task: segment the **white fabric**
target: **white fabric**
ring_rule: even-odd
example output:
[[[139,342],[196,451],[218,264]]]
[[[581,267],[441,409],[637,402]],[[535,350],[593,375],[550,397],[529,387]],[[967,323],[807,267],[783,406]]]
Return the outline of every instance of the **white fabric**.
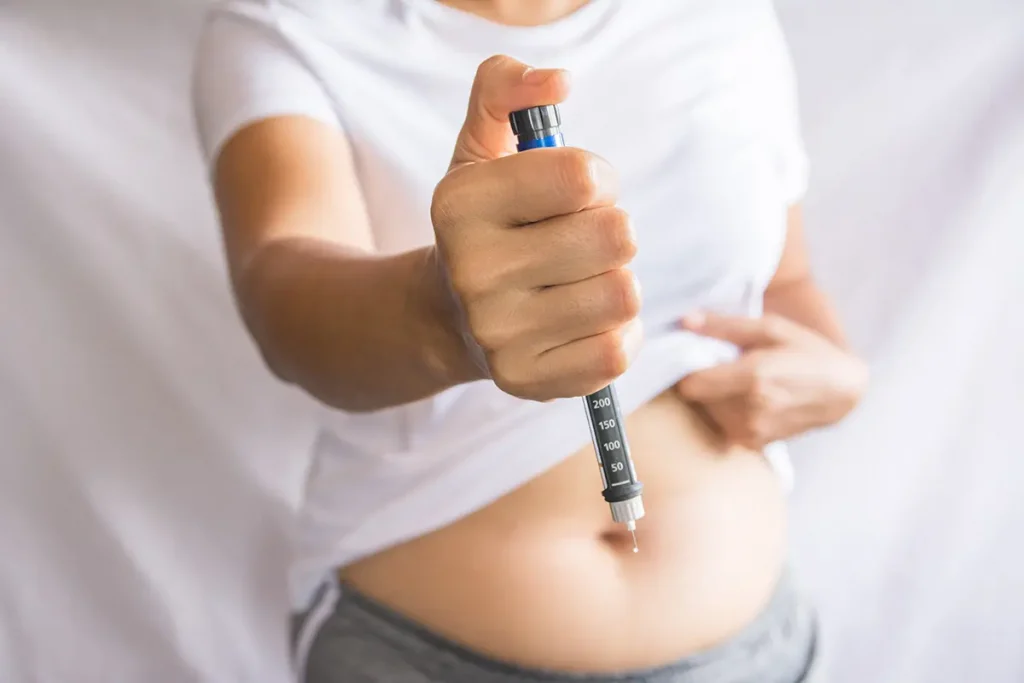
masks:
[[[678,330],[679,318],[698,307],[736,313],[759,314],[763,290],[775,271],[784,241],[788,205],[801,195],[806,175],[788,56],[771,4],[762,0],[691,4],[595,0],[564,20],[534,29],[505,27],[429,0],[367,0],[333,3],[314,0],[232,0],[212,15],[196,63],[196,116],[203,147],[211,161],[227,137],[254,120],[288,112],[304,113],[342,128],[351,140],[376,242],[384,252],[404,251],[434,242],[428,212],[433,189],[446,170],[476,67],[492,53],[507,53],[535,66],[563,66],[573,74],[573,91],[561,110],[568,141],[607,157],[622,176],[621,204],[635,221],[640,251],[632,266],[643,286],[646,344],[635,364],[616,384],[624,412],[630,412],[693,370],[733,357],[732,347]],[[497,499],[590,442],[579,398],[544,404],[514,399],[486,381],[449,390],[428,400],[371,414],[337,415],[335,429],[321,439],[307,495],[295,589],[296,607],[302,607],[326,571],[445,525]],[[775,460],[788,463],[776,447]]]
[[[1024,51],[1024,4],[1016,0],[963,0],[959,2],[858,0],[784,0],[781,11],[798,67],[804,106],[805,135],[816,174],[806,204],[810,244],[819,277],[835,296],[856,344],[873,363],[873,387],[858,413],[838,429],[792,444],[799,483],[792,499],[796,560],[819,600],[836,683],[1015,683],[1024,680],[1024,545],[1024,451],[1019,426],[1024,418]]]
[[[0,22],[0,451],[0,678],[4,683],[281,682],[289,680],[286,577],[291,533],[321,409],[303,396],[271,380],[241,327],[228,296],[217,233],[188,114],[188,62],[199,27],[199,8],[90,2],[84,13],[77,6],[34,0],[20,7],[5,3]]]

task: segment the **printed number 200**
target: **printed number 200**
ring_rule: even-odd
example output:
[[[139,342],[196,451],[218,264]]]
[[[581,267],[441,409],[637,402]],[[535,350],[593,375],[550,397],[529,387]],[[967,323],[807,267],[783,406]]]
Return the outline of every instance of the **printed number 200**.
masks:
[[[596,409],[604,408],[610,406],[611,401],[610,398],[605,397],[605,398],[594,399],[592,402],[593,408]]]

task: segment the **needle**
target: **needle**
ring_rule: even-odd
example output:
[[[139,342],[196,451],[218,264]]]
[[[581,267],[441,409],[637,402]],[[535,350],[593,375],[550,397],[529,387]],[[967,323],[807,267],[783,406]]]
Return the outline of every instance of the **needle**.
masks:
[[[635,531],[636,527],[635,521],[630,521],[626,522],[626,527],[631,534],[633,543],[633,552],[636,553],[638,552],[638,548],[636,535]]]

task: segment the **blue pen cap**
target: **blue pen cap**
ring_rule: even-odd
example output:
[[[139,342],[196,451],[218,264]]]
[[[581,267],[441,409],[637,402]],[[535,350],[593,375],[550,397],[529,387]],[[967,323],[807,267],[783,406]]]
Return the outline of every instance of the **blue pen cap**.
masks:
[[[561,141],[561,116],[557,105],[543,105],[512,112],[509,116],[509,121],[513,132],[517,137],[520,150],[541,146],[557,146],[554,144],[536,144],[545,140],[554,139]]]

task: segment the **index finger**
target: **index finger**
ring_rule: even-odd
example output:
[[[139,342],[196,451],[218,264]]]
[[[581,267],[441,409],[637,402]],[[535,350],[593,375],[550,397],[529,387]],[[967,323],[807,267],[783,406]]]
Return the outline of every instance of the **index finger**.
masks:
[[[489,223],[504,226],[525,225],[591,208],[614,205],[618,194],[618,177],[613,167],[603,158],[579,148],[565,147],[536,149],[457,169],[446,178],[453,212]]]
[[[745,349],[761,346],[773,346],[793,337],[796,329],[795,324],[783,318],[769,314],[760,317],[723,315],[710,312],[702,312],[686,316],[681,323],[684,328],[696,333],[728,342]]]
[[[716,401],[746,393],[752,385],[753,376],[749,368],[744,364],[737,362],[732,362],[719,365],[691,373],[677,383],[677,390],[684,399],[701,403]]]

